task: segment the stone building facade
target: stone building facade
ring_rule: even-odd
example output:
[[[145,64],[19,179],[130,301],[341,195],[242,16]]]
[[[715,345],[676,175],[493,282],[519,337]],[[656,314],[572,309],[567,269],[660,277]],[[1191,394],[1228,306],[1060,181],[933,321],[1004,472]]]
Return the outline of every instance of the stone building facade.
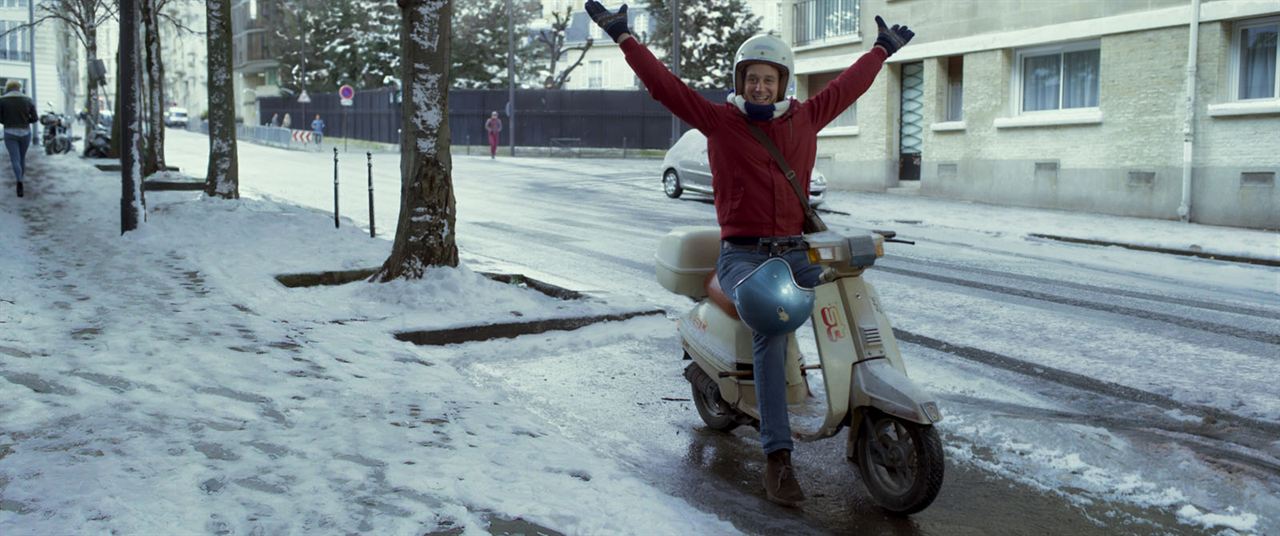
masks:
[[[1193,101],[1188,117],[1187,87],[1192,14],[1192,0],[1148,0],[1144,2],[999,0],[960,2],[934,0],[790,0],[781,29],[796,49],[799,98],[812,94],[874,44],[877,13],[892,23],[908,23],[918,36],[891,59],[877,81],[849,112],[820,135],[819,165],[834,188],[876,191],[914,191],[926,195],[1001,204],[1087,211],[1152,218],[1179,219],[1182,207],[1191,222],[1280,230],[1280,193],[1275,184],[1280,168],[1280,82],[1276,68],[1280,3],[1262,0],[1205,0],[1199,3]],[[1189,116],[1192,143],[1184,143]]]

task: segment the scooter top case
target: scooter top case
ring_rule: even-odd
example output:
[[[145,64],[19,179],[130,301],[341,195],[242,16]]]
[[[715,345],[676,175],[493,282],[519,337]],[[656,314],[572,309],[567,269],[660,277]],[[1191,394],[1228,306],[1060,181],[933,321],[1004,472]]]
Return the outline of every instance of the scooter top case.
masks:
[[[751,330],[739,320],[732,306],[705,298],[680,319],[679,328],[684,349],[720,387],[722,398],[736,408],[755,414],[756,406],[754,383],[749,374],[753,367]],[[718,227],[687,226],[675,228],[660,240],[655,262],[657,279],[666,288],[674,293],[697,299],[707,297],[710,293],[720,248],[720,231]],[[808,391],[800,369],[801,357],[793,334],[789,336],[786,368],[788,403],[797,404],[804,401]],[[722,372],[734,375],[721,377]]]

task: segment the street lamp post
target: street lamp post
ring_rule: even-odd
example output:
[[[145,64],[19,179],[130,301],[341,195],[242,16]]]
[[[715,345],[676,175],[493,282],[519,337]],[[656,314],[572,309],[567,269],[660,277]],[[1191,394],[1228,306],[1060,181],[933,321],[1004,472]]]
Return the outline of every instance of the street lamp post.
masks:
[[[510,156],[515,157],[516,143],[515,138],[516,134],[516,130],[514,82],[514,17],[513,4],[512,0],[506,0],[506,4],[508,16],[508,107],[507,111],[508,115],[508,125],[510,149]]]
[[[35,34],[36,28],[34,24],[34,1],[28,2],[29,12],[28,30],[29,34],[30,54],[30,69],[31,75],[29,87],[30,91],[30,97],[34,103],[38,106],[39,102],[37,95],[35,44]],[[41,138],[37,134],[34,122],[30,127],[32,134],[31,138],[39,145]]]
[[[680,76],[680,46],[681,40],[680,35],[679,0],[670,0],[671,13],[672,17],[671,48],[671,71],[678,79]],[[670,145],[673,147],[680,136],[680,119],[673,114],[671,122],[671,130]]]

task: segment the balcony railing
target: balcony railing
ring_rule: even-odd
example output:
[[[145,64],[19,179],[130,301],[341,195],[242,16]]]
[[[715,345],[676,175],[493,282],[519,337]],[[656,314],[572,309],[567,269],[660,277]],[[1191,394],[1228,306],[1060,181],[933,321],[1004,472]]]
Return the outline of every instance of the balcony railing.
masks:
[[[836,37],[858,35],[860,15],[860,0],[798,0],[795,5],[795,45],[800,46],[812,44]]]

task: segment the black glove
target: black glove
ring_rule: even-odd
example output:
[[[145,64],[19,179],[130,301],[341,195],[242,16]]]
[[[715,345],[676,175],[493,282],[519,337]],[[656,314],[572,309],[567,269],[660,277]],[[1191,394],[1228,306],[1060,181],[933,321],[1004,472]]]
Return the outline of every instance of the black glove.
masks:
[[[875,44],[882,46],[889,55],[891,55],[907,44],[916,35],[906,25],[893,25],[892,28],[887,27],[883,19],[878,15],[874,17],[878,28],[878,35]]]
[[[599,26],[617,43],[620,36],[625,33],[631,33],[627,25],[627,5],[623,4],[616,13],[612,13],[599,2],[595,0],[588,0],[585,4],[585,9],[594,22]]]

